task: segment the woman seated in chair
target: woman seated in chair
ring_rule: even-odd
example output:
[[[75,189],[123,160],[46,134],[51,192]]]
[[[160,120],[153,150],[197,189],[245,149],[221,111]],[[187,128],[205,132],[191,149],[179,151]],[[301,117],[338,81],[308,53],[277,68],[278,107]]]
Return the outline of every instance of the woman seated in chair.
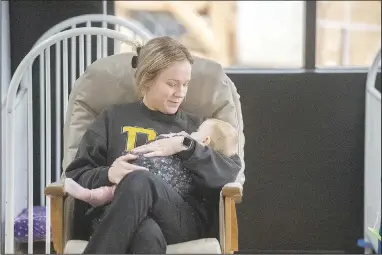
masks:
[[[196,132],[203,119],[187,114],[178,108],[186,96],[188,85],[191,78],[191,68],[193,61],[189,51],[180,43],[169,37],[157,37],[137,49],[137,56],[133,57],[131,65],[136,69],[135,77],[137,86],[142,94],[142,100],[135,103],[113,106],[101,113],[85,133],[78,149],[76,157],[66,170],[66,177],[71,178],[85,188],[94,189],[103,186],[117,185],[112,202],[102,207],[102,212],[93,223],[98,221],[84,253],[124,254],[128,253],[166,253],[166,245],[189,241],[206,237],[217,214],[219,193],[222,187],[227,183],[234,181],[241,167],[238,155],[228,157],[196,142],[192,138],[185,136],[176,136],[155,140],[161,134],[185,132],[189,133]],[[132,150],[144,154],[148,157],[177,155],[182,161],[183,165],[192,172],[192,192],[186,196],[182,196],[163,180],[142,167],[131,163],[137,156],[130,154],[120,156],[122,152]]]

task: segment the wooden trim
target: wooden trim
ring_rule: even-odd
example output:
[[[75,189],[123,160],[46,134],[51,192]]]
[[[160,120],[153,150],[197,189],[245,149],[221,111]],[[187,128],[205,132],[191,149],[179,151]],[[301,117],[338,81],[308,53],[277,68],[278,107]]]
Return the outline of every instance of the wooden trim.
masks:
[[[172,1],[115,1],[115,5],[117,8],[115,9],[123,9],[123,11],[129,10],[138,11],[152,11],[154,12],[167,11],[167,3]],[[208,7],[209,2],[207,1],[189,1],[191,2],[187,2],[187,5],[193,10],[198,12],[205,11]]]
[[[51,225],[52,233],[53,245],[55,250],[57,254],[63,254],[64,247],[63,240],[63,209],[64,201],[63,197],[52,197],[51,200]]]
[[[166,2],[168,1],[115,1],[115,6],[118,7],[114,9],[122,9],[122,11],[132,10],[135,11],[154,11],[158,12],[162,11],[166,11]]]
[[[176,18],[180,21],[190,34],[200,42],[203,47],[208,53],[209,57],[215,57],[219,55],[219,51],[216,47],[216,40],[215,36],[209,27],[208,23],[194,10],[189,8],[188,2],[176,1],[168,2],[168,9],[174,16]]]
[[[131,11],[166,12],[170,13],[184,26],[187,31],[187,36],[191,37],[191,40],[186,40],[186,46],[193,50],[197,50],[202,56],[215,60],[224,66],[230,65],[235,60],[236,44],[236,25],[235,21],[236,17],[236,1],[192,1],[186,2],[178,1],[115,1],[115,15],[122,17],[127,17]],[[201,15],[202,13],[207,16],[207,20]]]
[[[231,22],[230,18],[231,18],[229,6],[230,3],[227,1],[222,2],[218,1],[212,1],[210,4],[210,10],[209,14],[211,22],[211,29],[213,34],[215,38],[214,47],[218,49],[213,56],[214,60],[218,60],[221,65],[225,66],[229,65],[230,61],[229,50],[229,22]]]

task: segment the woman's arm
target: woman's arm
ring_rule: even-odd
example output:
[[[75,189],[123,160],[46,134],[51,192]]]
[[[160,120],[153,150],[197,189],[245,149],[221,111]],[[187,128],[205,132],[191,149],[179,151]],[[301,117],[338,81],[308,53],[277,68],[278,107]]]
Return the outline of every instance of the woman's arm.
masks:
[[[204,146],[198,143],[194,139],[191,147],[187,149],[182,145],[183,143],[184,136],[174,136],[154,141],[149,144],[143,145],[133,149],[133,153],[143,153],[146,157],[163,156],[170,156],[176,154],[181,158],[184,166],[185,167],[194,173],[201,185],[206,187],[220,190],[224,185],[235,180],[241,168],[241,163],[240,159],[237,155],[232,157],[227,157],[215,151],[208,146]]]
[[[85,133],[80,144],[75,158],[66,169],[66,177],[71,178],[82,186],[91,189],[97,188],[103,186],[108,186],[112,185],[108,178],[108,171],[110,167],[107,163],[107,114],[106,112],[101,113]]]
[[[231,157],[227,157],[215,151],[208,146],[204,146],[194,141],[191,148],[187,150],[180,151],[178,154],[183,161],[184,166],[188,169],[192,171],[198,178],[202,185],[211,188],[220,190],[224,185],[235,180],[241,168],[241,161],[238,155],[235,155]]]

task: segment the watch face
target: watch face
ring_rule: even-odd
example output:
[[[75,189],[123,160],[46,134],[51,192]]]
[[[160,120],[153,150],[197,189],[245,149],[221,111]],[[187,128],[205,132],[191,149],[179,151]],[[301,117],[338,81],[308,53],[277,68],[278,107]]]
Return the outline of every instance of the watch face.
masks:
[[[187,147],[190,147],[192,141],[189,137],[185,137],[183,140],[183,145]]]

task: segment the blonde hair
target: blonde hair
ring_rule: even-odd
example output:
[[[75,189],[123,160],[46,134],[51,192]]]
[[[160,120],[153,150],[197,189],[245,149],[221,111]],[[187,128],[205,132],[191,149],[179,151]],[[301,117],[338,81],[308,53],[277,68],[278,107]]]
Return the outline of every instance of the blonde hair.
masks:
[[[136,68],[135,77],[135,81],[138,88],[143,97],[145,91],[149,88],[152,82],[160,73],[163,70],[175,62],[187,60],[191,64],[193,64],[193,59],[190,53],[186,47],[179,42],[172,38],[168,36],[163,36],[152,39],[142,46],[137,46],[137,55],[134,60],[133,56],[132,64],[133,68]]]
[[[210,144],[211,148],[220,153],[227,156],[231,156],[237,153],[238,135],[236,130],[230,123],[217,119],[210,118],[206,120],[201,124],[199,129],[202,128],[205,123],[208,123],[212,130],[211,129],[210,140],[211,138]]]

